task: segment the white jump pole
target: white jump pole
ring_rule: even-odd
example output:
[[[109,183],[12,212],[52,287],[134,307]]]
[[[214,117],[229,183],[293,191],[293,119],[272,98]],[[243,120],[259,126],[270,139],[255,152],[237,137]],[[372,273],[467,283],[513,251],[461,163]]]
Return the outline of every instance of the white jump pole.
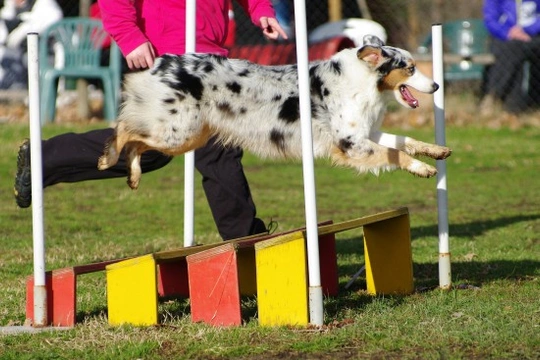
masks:
[[[47,312],[47,298],[45,268],[45,246],[43,212],[43,177],[42,173],[41,132],[39,85],[39,69],[38,42],[39,38],[37,33],[27,33],[28,64],[29,108],[30,142],[31,168],[31,178],[33,229],[34,294],[34,312],[33,327],[43,327],[48,325]]]
[[[447,181],[446,160],[436,160],[437,172],[438,225],[439,237],[439,280],[440,288],[448,290],[451,286],[451,259],[449,245],[448,207],[447,188]],[[432,29],[433,72],[434,81],[441,86],[434,94],[434,109],[435,121],[436,143],[442,146],[446,146],[445,131],[444,89],[443,37],[441,24],[433,24]]]
[[[302,155],[304,190],[307,239],[309,282],[309,301],[310,323],[318,326],[323,325],[323,295],[321,283],[319,253],[316,198],[314,168],[311,117],[310,88],[308,62],[306,11],[305,0],[294,1],[295,25],[299,90],[302,143]]]
[[[184,155],[185,164],[184,169],[184,246],[187,247],[192,246],[194,242],[194,172],[195,160],[194,151],[190,151]],[[196,49],[195,47],[196,41],[196,0],[186,0],[186,44],[185,53],[194,53]]]

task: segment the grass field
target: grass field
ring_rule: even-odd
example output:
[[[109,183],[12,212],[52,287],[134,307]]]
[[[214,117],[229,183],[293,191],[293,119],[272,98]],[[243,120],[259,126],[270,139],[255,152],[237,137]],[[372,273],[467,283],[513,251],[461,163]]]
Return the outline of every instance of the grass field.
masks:
[[[257,324],[255,299],[245,298],[244,306],[253,310],[245,325],[235,328],[215,328],[190,322],[188,299],[161,302],[162,325],[154,327],[108,327],[104,274],[80,276],[78,303],[78,324],[73,330],[14,335],[0,335],[0,359],[210,359],[233,358],[268,359],[312,359],[397,358],[448,359],[472,358],[485,359],[540,359],[540,221],[540,127],[527,126],[511,129],[507,126],[450,125],[447,130],[447,144],[455,151],[448,161],[448,192],[453,288],[447,291],[438,289],[438,251],[436,179],[420,179],[403,172],[386,173],[379,176],[357,175],[351,170],[331,167],[325,160],[316,162],[318,220],[342,221],[403,206],[409,207],[410,215],[416,292],[408,297],[366,295],[362,277],[347,291],[343,287],[363,261],[361,230],[339,233],[337,242],[340,277],[340,297],[325,299],[325,326],[321,328],[267,328]],[[164,169],[144,175],[138,191],[130,191],[123,178],[70,184],[60,184],[46,189],[44,199],[46,239],[46,262],[49,269],[181,247],[183,223],[183,162],[180,156]],[[28,136],[27,125],[0,123],[0,285],[0,326],[23,325],[25,317],[25,278],[32,273],[32,217],[30,209],[17,209],[12,194],[17,150],[20,140]],[[261,219],[278,221],[281,232],[304,224],[302,172],[300,163],[262,161],[247,154],[243,162]],[[198,244],[219,241],[197,174],[195,234]],[[68,131],[84,131],[104,124],[63,124],[43,127],[43,138]],[[433,142],[433,127],[391,130]]]

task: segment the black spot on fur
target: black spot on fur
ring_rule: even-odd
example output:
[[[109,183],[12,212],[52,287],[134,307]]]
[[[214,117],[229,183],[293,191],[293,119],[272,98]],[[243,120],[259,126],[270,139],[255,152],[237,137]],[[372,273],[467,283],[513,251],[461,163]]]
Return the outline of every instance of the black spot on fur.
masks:
[[[170,109],[169,112],[171,115],[176,115],[178,112],[178,110],[176,109]]]
[[[330,92],[328,88],[324,88],[323,91],[323,96],[327,97],[328,96],[330,95]]]
[[[323,82],[321,78],[317,75],[312,75],[310,78],[310,90],[313,95],[317,95],[322,101],[323,99]]]
[[[237,74],[239,75],[237,76],[242,77],[247,77],[250,73],[250,71],[246,69],[245,69]]]
[[[232,92],[238,94],[240,94],[242,86],[241,88],[241,86],[238,82],[234,81],[235,82],[230,82],[226,84],[226,87]]]
[[[164,73],[168,71],[174,64],[178,64],[179,67],[183,66],[183,61],[182,57],[168,54],[165,54],[160,57],[156,63],[156,65],[152,68],[151,73],[152,74],[160,73]]]
[[[322,106],[318,105],[312,101],[311,102],[311,115],[312,119],[317,118],[318,118],[322,110]]]
[[[272,129],[270,133],[270,140],[280,151],[284,151],[285,149],[285,138],[284,133],[280,131],[275,129]]]
[[[201,78],[190,73],[182,68],[178,68],[174,74],[174,80],[172,80],[168,77],[162,79],[163,82],[168,86],[175,90],[185,94],[189,94],[197,100],[201,100],[204,87]]]
[[[381,65],[379,67],[377,70],[382,77],[386,76],[389,72],[395,69],[404,68],[408,65],[406,61],[398,52],[388,50],[383,48],[382,53],[383,57],[389,59]]]
[[[212,54],[199,54],[203,57],[208,57],[210,58],[220,65],[221,65],[229,60],[226,57],[218,55]]]
[[[350,135],[349,137],[342,139],[340,139],[338,146],[338,147],[342,152],[346,152],[352,147],[353,143],[350,139]]]
[[[166,98],[168,99],[164,99],[163,102],[163,103],[168,104],[173,104],[176,100],[173,98]]]
[[[244,114],[247,113],[247,108],[243,107],[241,107],[240,110],[240,114]]]
[[[340,61],[334,60],[335,61],[330,61],[330,66],[333,71],[338,75],[341,75],[342,73],[342,65]]]
[[[284,101],[279,112],[279,118],[287,123],[293,123],[299,120],[299,100],[298,96],[291,96]]]
[[[208,73],[212,72],[214,69],[214,65],[208,62],[209,63],[206,63],[202,70],[204,71],[202,72]]]
[[[175,133],[179,131],[178,130],[176,127],[172,127],[172,131]]]
[[[235,114],[229,103],[225,102],[221,102],[217,104],[217,108],[224,116],[229,117],[234,117],[235,115]]]
[[[179,102],[183,101],[184,99],[185,101],[186,96],[183,94],[179,92],[176,92],[176,95]]]
[[[276,94],[272,99],[272,101],[277,102],[275,101],[280,101],[282,98],[281,94]]]

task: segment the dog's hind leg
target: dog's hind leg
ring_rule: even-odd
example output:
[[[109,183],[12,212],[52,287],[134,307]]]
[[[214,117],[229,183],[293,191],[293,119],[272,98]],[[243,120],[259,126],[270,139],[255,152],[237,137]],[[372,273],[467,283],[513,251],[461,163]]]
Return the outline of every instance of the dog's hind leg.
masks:
[[[451,149],[447,147],[423,142],[409,137],[396,135],[382,132],[375,132],[370,135],[370,139],[380,145],[391,148],[403,151],[412,156],[420,155],[429,157],[434,159],[441,160],[446,158],[451,155]]]
[[[127,183],[130,188],[134,190],[138,188],[142,174],[142,170],[140,164],[141,157],[142,153],[148,149],[143,143],[139,142],[131,142],[126,144],[124,148],[126,159],[126,163],[128,174]]]
[[[118,147],[118,141],[116,133],[106,141],[104,148],[104,152],[102,156],[98,160],[98,170],[105,170],[115,165],[118,161],[123,145],[122,143],[122,147]]]
[[[350,147],[346,149],[336,146],[332,147],[332,159],[335,164],[355,168],[361,173],[370,172],[377,174],[382,171],[389,171],[397,169],[405,170],[417,176],[426,178],[434,176],[437,172],[436,168],[420,161],[399,150],[385,147],[367,140],[369,142],[361,147]]]
[[[130,141],[130,137],[129,133],[125,131],[125,127],[124,122],[120,121],[117,125],[115,129],[114,135],[107,140],[104,147],[104,153],[98,160],[98,170],[105,170],[115,165],[118,161],[121,152],[126,143]]]

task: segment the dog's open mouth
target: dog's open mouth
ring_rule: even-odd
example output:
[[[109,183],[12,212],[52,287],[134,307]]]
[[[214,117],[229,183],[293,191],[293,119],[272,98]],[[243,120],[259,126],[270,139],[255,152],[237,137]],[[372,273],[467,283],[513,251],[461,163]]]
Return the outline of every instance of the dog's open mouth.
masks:
[[[414,97],[406,85],[401,85],[399,88],[402,98],[411,108],[416,108],[420,105],[419,104],[418,100]]]

